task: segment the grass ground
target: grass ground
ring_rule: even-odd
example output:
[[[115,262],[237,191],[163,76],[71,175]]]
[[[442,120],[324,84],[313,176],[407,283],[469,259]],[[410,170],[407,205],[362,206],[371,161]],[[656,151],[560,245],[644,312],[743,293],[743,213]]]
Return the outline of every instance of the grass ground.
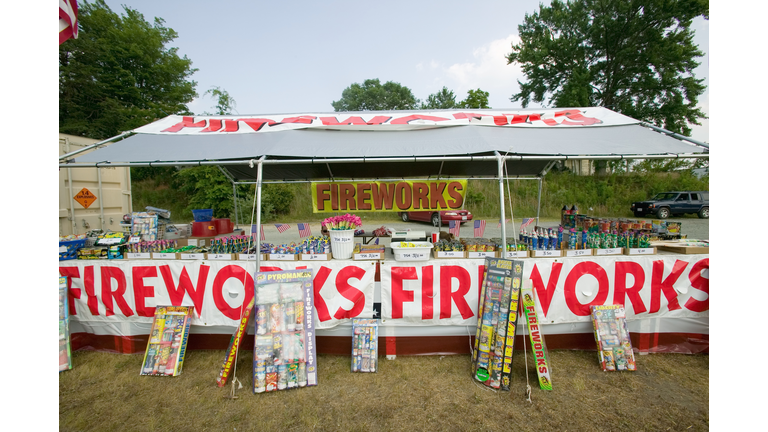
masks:
[[[554,391],[546,392],[538,389],[531,358],[528,374],[533,388],[531,403],[525,400],[525,365],[523,352],[516,352],[513,367],[513,392],[495,392],[475,383],[470,376],[470,355],[397,357],[394,361],[381,357],[378,373],[351,373],[349,356],[320,355],[318,360],[319,386],[257,395],[250,390],[252,351],[241,351],[236,375],[244,386],[237,391],[237,399],[226,399],[232,387],[217,388],[215,380],[224,357],[223,351],[188,351],[182,375],[172,378],[139,376],[142,356],[80,351],[73,353],[74,369],[59,374],[59,429],[63,431],[155,431],[184,430],[207,431],[292,430],[362,431],[512,430],[606,431],[611,430],[709,430],[709,355],[656,354],[637,357],[638,370],[634,372],[602,372],[598,366],[596,353],[589,351],[550,351]]]

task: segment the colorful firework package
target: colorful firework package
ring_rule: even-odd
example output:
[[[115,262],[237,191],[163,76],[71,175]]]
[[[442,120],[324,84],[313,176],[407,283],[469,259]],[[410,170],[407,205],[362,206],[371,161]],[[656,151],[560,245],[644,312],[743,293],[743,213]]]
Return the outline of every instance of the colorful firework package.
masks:
[[[317,385],[315,334],[313,312],[313,298],[312,269],[260,272],[255,273],[255,336],[253,370],[254,394]]]
[[[629,333],[627,328],[624,307],[620,305],[591,306],[591,316],[600,360],[603,371],[620,371],[624,370],[635,371],[636,366]]]
[[[241,312],[241,316],[239,324],[231,339],[227,350],[227,354],[219,374],[216,380],[218,386],[223,387],[226,383],[229,377],[232,372],[236,362],[238,352],[246,331],[255,302],[253,297]]]
[[[353,333],[352,350],[352,357],[351,372],[376,372],[378,364],[378,325],[376,319],[358,319],[356,318],[352,320]]]
[[[473,352],[473,375],[476,380],[491,388],[509,391],[516,324],[523,269],[523,262],[518,260],[486,258],[484,275],[481,287],[477,329]]]
[[[181,374],[194,306],[157,306],[151,331],[140,375],[175,376]]]
[[[551,368],[548,362],[546,345],[541,328],[541,324],[538,318],[534,291],[530,279],[522,292],[521,298],[523,313],[526,319],[527,328],[534,357],[537,374],[541,390],[553,390],[550,372]]]
[[[67,282],[66,277],[59,277],[59,364],[60,362],[59,372],[70,369],[72,368],[69,323],[68,301],[67,292]]]

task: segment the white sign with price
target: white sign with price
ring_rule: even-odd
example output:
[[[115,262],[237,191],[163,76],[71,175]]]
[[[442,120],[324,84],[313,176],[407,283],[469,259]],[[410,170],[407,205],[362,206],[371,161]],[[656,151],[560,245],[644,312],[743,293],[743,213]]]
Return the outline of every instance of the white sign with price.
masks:
[[[331,240],[335,243],[345,243],[352,242],[353,240],[353,238],[347,237],[332,237]]]
[[[574,250],[567,250],[566,252],[566,256],[569,257],[592,256],[593,252],[593,249],[576,249]]]
[[[407,253],[402,253],[401,256],[403,259],[418,260],[423,259],[429,256],[430,255],[426,252],[405,252]]]
[[[562,256],[560,250],[534,250],[532,255],[534,256],[532,257],[558,257]]]

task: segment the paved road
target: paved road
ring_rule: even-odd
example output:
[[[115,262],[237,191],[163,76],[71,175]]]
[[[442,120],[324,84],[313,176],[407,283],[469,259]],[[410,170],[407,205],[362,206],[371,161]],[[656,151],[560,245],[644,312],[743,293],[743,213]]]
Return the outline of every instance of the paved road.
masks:
[[[694,217],[672,218],[667,220],[675,222],[681,222],[682,233],[690,239],[709,240],[709,220]],[[430,224],[421,222],[412,222],[372,220],[364,220],[362,228],[368,233],[382,226],[399,230],[411,229],[412,230],[425,231],[427,235],[437,229]],[[277,244],[296,242],[300,241],[297,223],[288,223],[291,228],[282,233],[278,232],[273,222],[264,224],[266,242]],[[498,219],[488,220],[483,237],[488,238],[501,237],[501,230],[498,226]],[[521,220],[515,220],[514,229],[511,221],[506,226],[507,238],[518,234]],[[461,226],[461,237],[467,238],[474,237],[472,221]],[[309,222],[313,235],[320,235],[320,220]],[[559,220],[541,220],[539,225],[545,227],[555,227],[559,226]],[[245,229],[245,233],[250,233],[250,225],[240,227]],[[441,230],[447,232],[448,228],[446,224]],[[389,241],[384,241],[387,246]]]

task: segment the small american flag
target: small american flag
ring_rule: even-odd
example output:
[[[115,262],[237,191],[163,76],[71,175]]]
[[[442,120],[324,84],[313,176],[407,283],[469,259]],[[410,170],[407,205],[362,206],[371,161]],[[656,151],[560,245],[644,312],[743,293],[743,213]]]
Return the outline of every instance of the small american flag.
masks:
[[[502,223],[500,219],[497,226],[497,228],[501,228]],[[506,218],[505,223],[507,223],[512,219],[507,219]]]
[[[297,223],[298,226],[300,238],[307,237],[311,236],[311,232],[310,225],[307,223]]]
[[[449,221],[449,233],[453,234],[457,239],[460,235],[460,222],[456,221]]]
[[[483,237],[484,232],[486,224],[486,220],[475,220],[474,223],[474,237]]]
[[[282,233],[291,228],[290,226],[291,225],[279,223],[281,224],[275,224],[276,227],[279,233]]]
[[[265,237],[263,225],[261,225],[259,230],[260,232],[260,239],[261,241],[265,241]],[[255,235],[257,225],[253,224],[251,227],[251,230],[252,236]]]
[[[535,221],[535,218],[524,218],[520,227],[521,230],[528,226]]]

